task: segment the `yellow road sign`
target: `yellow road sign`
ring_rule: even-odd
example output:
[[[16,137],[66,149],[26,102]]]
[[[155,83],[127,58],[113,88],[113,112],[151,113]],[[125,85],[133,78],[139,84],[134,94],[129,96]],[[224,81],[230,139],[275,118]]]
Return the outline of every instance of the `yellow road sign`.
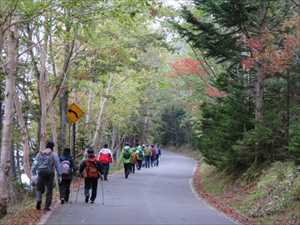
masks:
[[[68,122],[71,124],[76,123],[80,118],[84,116],[84,114],[85,114],[77,104],[73,103],[70,105],[69,105],[67,114]]]

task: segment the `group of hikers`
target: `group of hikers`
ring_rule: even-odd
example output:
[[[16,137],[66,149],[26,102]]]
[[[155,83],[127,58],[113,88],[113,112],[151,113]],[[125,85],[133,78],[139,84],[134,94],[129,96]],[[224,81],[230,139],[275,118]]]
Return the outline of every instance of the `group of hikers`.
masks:
[[[110,167],[110,165],[113,161],[113,154],[106,143],[97,154],[92,147],[87,147],[84,151],[83,157],[79,165],[79,169],[75,164],[75,162],[71,155],[71,152],[69,148],[65,148],[62,154],[58,155],[54,150],[54,143],[50,141],[46,143],[46,148],[38,153],[34,159],[32,170],[32,180],[35,187],[36,195],[36,209],[41,211],[42,201],[42,194],[46,192],[46,197],[44,210],[49,211],[52,201],[52,195],[56,176],[59,186],[60,197],[61,205],[69,201],[70,195],[70,189],[73,178],[77,171],[80,176],[84,178],[84,188],[85,202],[93,204],[97,196],[97,188],[99,179],[107,181]],[[130,173],[135,173],[135,169],[139,170],[143,167],[148,168],[156,166],[158,167],[161,154],[161,150],[159,145],[137,145],[134,147],[126,143],[120,154],[119,160],[124,166],[124,173],[126,180]]]
[[[124,174],[126,179],[127,179],[130,173],[135,173],[135,169],[140,170],[143,166],[146,168],[154,167],[154,166],[158,167],[161,154],[161,150],[159,145],[138,145],[135,147],[131,146],[128,144],[126,144],[121,152],[120,160],[124,165]]]

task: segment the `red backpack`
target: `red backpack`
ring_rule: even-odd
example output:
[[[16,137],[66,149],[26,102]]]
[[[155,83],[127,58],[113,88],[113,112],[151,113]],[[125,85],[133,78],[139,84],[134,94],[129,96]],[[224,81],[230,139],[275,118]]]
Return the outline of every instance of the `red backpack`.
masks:
[[[98,161],[100,161],[100,163],[107,164],[112,163],[112,159],[111,154],[107,153],[106,154],[102,153],[101,152],[98,158]]]
[[[86,177],[91,178],[98,178],[100,176],[100,172],[98,170],[96,164],[96,160],[94,159],[89,159],[85,161],[86,166],[85,169],[85,173]]]

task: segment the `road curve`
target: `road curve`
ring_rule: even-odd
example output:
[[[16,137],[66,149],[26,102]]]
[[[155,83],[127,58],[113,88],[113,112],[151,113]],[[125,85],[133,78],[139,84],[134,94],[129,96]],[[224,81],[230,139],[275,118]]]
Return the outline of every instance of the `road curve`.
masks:
[[[207,204],[198,199],[192,191],[190,183],[195,165],[195,161],[191,159],[175,154],[165,152],[159,168],[143,169],[135,174],[130,176],[128,180],[123,179],[123,174],[116,174],[110,177],[109,181],[104,183],[105,202],[102,206],[100,183],[97,200],[94,205],[84,203],[83,189],[80,192],[77,203],[74,202],[75,194],[73,193],[71,197],[73,201],[60,207],[53,212],[46,224],[47,225],[101,225],[185,225],[230,225],[234,224],[233,222],[214,210],[207,206]]]

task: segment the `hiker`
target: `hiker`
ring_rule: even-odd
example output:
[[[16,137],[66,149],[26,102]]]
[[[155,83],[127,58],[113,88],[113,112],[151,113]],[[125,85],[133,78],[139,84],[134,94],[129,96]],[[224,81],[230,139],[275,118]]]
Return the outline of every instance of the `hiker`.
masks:
[[[90,203],[93,204],[97,196],[97,191],[98,179],[101,178],[102,180],[101,173],[101,167],[100,163],[96,160],[96,157],[92,148],[87,149],[87,159],[83,160],[80,165],[80,169],[79,171],[82,177],[84,177],[84,182],[85,198],[85,202],[88,203],[90,199]],[[90,189],[92,189],[92,193],[90,197]]]
[[[161,154],[161,149],[159,144],[157,144],[157,151],[156,164],[157,168],[159,165]]]
[[[145,166],[146,168],[150,168],[151,156],[151,150],[149,146],[150,145],[146,145],[144,153],[145,159]]]
[[[52,201],[52,196],[54,184],[55,170],[56,170],[58,181],[59,184],[61,180],[61,170],[60,161],[57,153],[53,152],[54,143],[50,141],[46,145],[45,149],[40,151],[35,158],[32,169],[32,175],[37,176],[36,193],[36,209],[39,210],[41,209],[42,199],[42,195],[45,191],[47,189],[46,197],[45,206],[44,210],[48,211],[52,210],[50,208]]]
[[[103,148],[100,150],[98,155],[97,159],[100,163],[102,168],[102,172],[104,177],[105,182],[106,181],[108,180],[108,176],[110,167],[110,163],[112,163],[112,153],[110,149],[109,149],[107,144],[104,144]]]
[[[71,156],[71,152],[69,148],[65,148],[62,155],[60,157],[61,171],[62,179],[59,185],[60,192],[60,196],[61,204],[65,204],[64,203],[69,201],[70,189],[71,184],[73,176],[76,170],[74,163],[74,162]]]
[[[129,145],[127,143],[121,153],[120,158],[120,162],[123,163],[124,167],[125,180],[126,178],[127,180],[131,169],[131,150]]]
[[[136,151],[137,159],[137,169],[140,170],[141,170],[143,161],[144,159],[144,153],[143,149],[144,145],[143,147],[139,146],[138,146]]]
[[[134,175],[135,171],[135,167],[137,163],[137,157],[136,148],[132,148],[131,151],[131,162],[130,160],[131,166],[131,171]]]
[[[151,147],[151,167],[154,167],[156,164],[157,154],[157,150],[155,146],[155,145],[152,144]]]

